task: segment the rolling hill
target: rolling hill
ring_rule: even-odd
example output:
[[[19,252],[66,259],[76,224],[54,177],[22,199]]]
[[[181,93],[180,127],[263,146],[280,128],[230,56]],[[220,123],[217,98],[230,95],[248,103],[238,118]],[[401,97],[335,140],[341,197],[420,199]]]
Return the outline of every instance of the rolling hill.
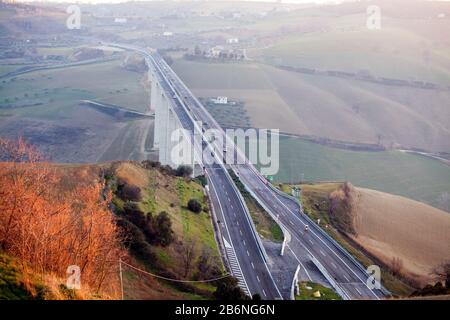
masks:
[[[404,296],[412,293],[412,287],[419,288],[436,281],[433,272],[441,264],[450,260],[450,235],[448,231],[450,227],[450,214],[422,203],[407,198],[369,189],[354,187],[350,184],[346,184],[346,192],[343,183],[329,182],[331,183],[301,184],[302,193],[301,197],[305,212],[314,220],[320,219],[322,227],[327,226],[325,230],[359,260],[365,266],[374,264],[382,267],[382,281],[387,288],[397,295]],[[291,191],[283,184],[284,191]]]
[[[450,215],[445,212],[412,200],[364,188],[356,188],[357,201],[353,211],[354,227],[357,234],[351,237],[366,250],[388,265],[392,265],[396,258],[401,267],[400,272],[407,277],[423,285],[432,281],[433,269],[437,267],[442,263],[450,259]]]

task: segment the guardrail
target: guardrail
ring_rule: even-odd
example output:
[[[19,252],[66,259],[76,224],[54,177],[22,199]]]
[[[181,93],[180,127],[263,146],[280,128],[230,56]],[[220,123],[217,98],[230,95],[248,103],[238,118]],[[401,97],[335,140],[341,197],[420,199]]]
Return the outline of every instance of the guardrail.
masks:
[[[257,241],[257,243],[263,258],[266,263],[269,261],[268,256],[259,236],[257,233],[256,226],[255,226],[248,208],[245,202],[245,200],[237,188],[232,178],[226,168],[224,168],[227,178],[235,191],[246,214],[246,218],[250,226],[250,228],[254,237]]]
[[[242,183],[246,190],[258,203],[274,220],[278,225],[282,231],[284,240],[283,238],[282,248],[280,253],[281,257],[283,255],[285,246],[289,243],[291,238],[290,234],[284,226],[279,220],[277,216],[264,204],[264,202],[259,200],[257,196],[253,191],[251,188],[249,188],[236,172],[234,168],[231,166],[232,169],[234,173]]]
[[[295,271],[291,286],[290,296],[291,300],[295,300],[295,289],[297,285],[298,287],[298,276],[300,269],[300,265],[298,265],[296,271]]]
[[[368,274],[366,268],[358,261],[346,250],[334,239],[312,220],[308,215],[303,212],[303,207],[299,199],[288,194],[278,189],[271,184],[269,184],[272,189],[280,195],[289,199],[296,202],[296,203],[300,208],[300,212],[310,224],[313,228],[330,241],[336,249],[343,254],[350,260],[351,260],[354,265],[356,265],[359,270],[365,274]],[[379,290],[383,292],[384,295],[390,296],[391,294],[383,285]]]
[[[209,185],[206,185],[205,188],[205,195],[207,195],[208,196],[211,207],[213,228],[218,232],[216,234],[215,232],[215,237],[223,260],[224,266],[229,273],[231,273],[231,268],[230,263],[225,252],[225,246],[223,242],[223,236],[219,226],[217,223],[218,218],[217,217],[216,210],[212,202],[212,194],[210,190]],[[209,184],[209,180],[208,183]]]
[[[345,300],[351,300],[351,296],[350,298],[340,287],[336,282],[333,277],[332,277],[318,260],[312,256],[309,257],[314,264],[324,276],[327,280],[333,287],[338,294]]]
[[[215,237],[218,242],[219,249],[221,252],[222,260],[223,258],[225,268],[229,270],[227,271],[234,276],[237,277],[241,276],[243,280],[239,282],[240,287],[250,296],[250,291],[247,284],[241,268],[237,258],[237,256],[233,245],[229,250],[228,254],[227,249],[224,243],[224,238],[221,230],[217,222],[217,214],[214,206],[212,202],[212,193],[209,184],[214,188],[212,185],[212,182],[209,177],[207,178],[208,184],[205,188],[210,197],[209,198],[210,203],[211,201],[211,206],[213,218],[213,225],[217,232]],[[235,274],[232,267],[230,258],[231,259],[230,255],[232,255],[236,260],[238,264],[238,272],[236,272],[240,274]],[[226,224],[226,220],[222,223]]]

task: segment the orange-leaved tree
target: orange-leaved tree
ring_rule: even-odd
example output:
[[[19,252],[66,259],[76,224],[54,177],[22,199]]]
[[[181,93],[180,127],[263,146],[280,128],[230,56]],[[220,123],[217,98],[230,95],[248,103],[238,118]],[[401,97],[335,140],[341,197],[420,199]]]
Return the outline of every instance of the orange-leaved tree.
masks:
[[[104,191],[103,185],[98,181],[89,185],[78,186],[71,190],[63,190],[58,186],[61,176],[53,165],[47,162],[37,150],[22,139],[12,140],[0,138],[0,249],[17,258],[22,266],[25,280],[31,273],[41,275],[53,275],[60,278],[67,278],[66,269],[73,264],[80,267],[81,284],[91,292],[102,293],[115,297],[118,291],[118,260],[124,253],[120,234],[113,215],[107,207],[111,196]]]

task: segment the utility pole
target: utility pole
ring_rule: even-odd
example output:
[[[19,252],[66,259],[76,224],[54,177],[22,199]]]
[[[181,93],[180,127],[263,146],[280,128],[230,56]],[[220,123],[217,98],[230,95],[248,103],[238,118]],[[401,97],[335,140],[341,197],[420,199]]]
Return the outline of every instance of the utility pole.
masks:
[[[121,299],[124,300],[123,282],[122,270],[121,259],[119,259],[119,272],[120,278],[121,294]]]

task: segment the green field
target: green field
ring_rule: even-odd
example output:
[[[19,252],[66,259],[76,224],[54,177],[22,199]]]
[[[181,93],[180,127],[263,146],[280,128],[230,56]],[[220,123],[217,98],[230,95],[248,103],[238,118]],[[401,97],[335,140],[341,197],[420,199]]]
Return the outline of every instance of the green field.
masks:
[[[291,137],[280,137],[280,172],[275,176],[275,180],[280,182],[319,181],[350,181],[354,185],[382,191],[403,196],[439,207],[438,197],[444,193],[450,193],[450,170],[449,166],[435,160],[416,155],[402,153],[397,151],[373,152],[351,151],[333,148],[309,142],[299,138]]]
[[[302,75],[258,64],[245,63],[233,64],[207,63],[176,60],[174,69],[193,91],[200,97],[210,97],[227,94],[229,99],[242,100],[253,126],[264,128],[278,128],[282,131],[298,132],[347,141],[376,143],[376,132],[380,133],[381,144],[393,136],[406,142],[426,148],[435,146],[439,149],[447,149],[450,140],[446,138],[447,134],[438,128],[446,127],[450,116],[447,102],[450,98],[448,93],[406,88],[391,88],[373,84],[321,76]],[[276,179],[283,182],[298,181],[302,179],[310,181],[348,180],[356,185],[404,196],[442,208],[438,199],[444,193],[450,193],[450,168],[440,162],[419,156],[397,152],[360,152],[331,148],[293,137],[282,137],[280,146],[281,166]]]
[[[115,104],[141,111],[146,111],[148,97],[140,81],[138,74],[124,69],[120,66],[121,60],[115,60],[102,63],[98,63],[60,69],[37,71],[1,80],[1,95],[0,106],[10,106],[15,107],[14,111],[20,114],[32,115],[46,118],[50,117],[57,118],[67,116],[67,113],[83,99],[94,99],[102,102]],[[44,104],[36,108],[22,108],[25,106],[36,102]]]
[[[407,148],[418,148],[434,151],[450,151],[450,110],[447,106],[450,99],[450,92],[403,87],[388,86],[361,81],[318,75],[309,75],[278,69],[264,64],[254,63],[216,63],[196,62],[179,59],[174,62],[173,68],[198,97],[226,96],[230,99],[243,102],[252,126],[260,128],[277,128],[284,132],[362,143],[380,143],[388,147],[399,144]]]
[[[350,72],[356,72],[367,69],[372,75],[404,79],[420,79],[450,85],[450,57],[446,51],[434,49],[432,41],[403,29],[386,27],[375,32],[366,29],[350,32],[341,32],[315,33],[300,37],[292,37],[284,39],[272,47],[263,50],[262,56],[264,61],[272,64],[323,69],[328,70],[342,70]],[[431,58],[425,58],[425,51]]]
[[[123,68],[121,59],[68,67],[30,72],[13,77],[0,79],[0,134],[6,136],[21,135],[32,143],[36,144],[46,155],[56,161],[65,162],[90,162],[129,159],[141,160],[149,158],[147,140],[151,141],[152,133],[152,121],[137,120],[131,121],[125,118],[117,118],[85,106],[80,105],[81,100],[90,99],[144,112],[148,112],[149,94],[143,81],[143,75]],[[63,50],[61,47],[54,50]]]

